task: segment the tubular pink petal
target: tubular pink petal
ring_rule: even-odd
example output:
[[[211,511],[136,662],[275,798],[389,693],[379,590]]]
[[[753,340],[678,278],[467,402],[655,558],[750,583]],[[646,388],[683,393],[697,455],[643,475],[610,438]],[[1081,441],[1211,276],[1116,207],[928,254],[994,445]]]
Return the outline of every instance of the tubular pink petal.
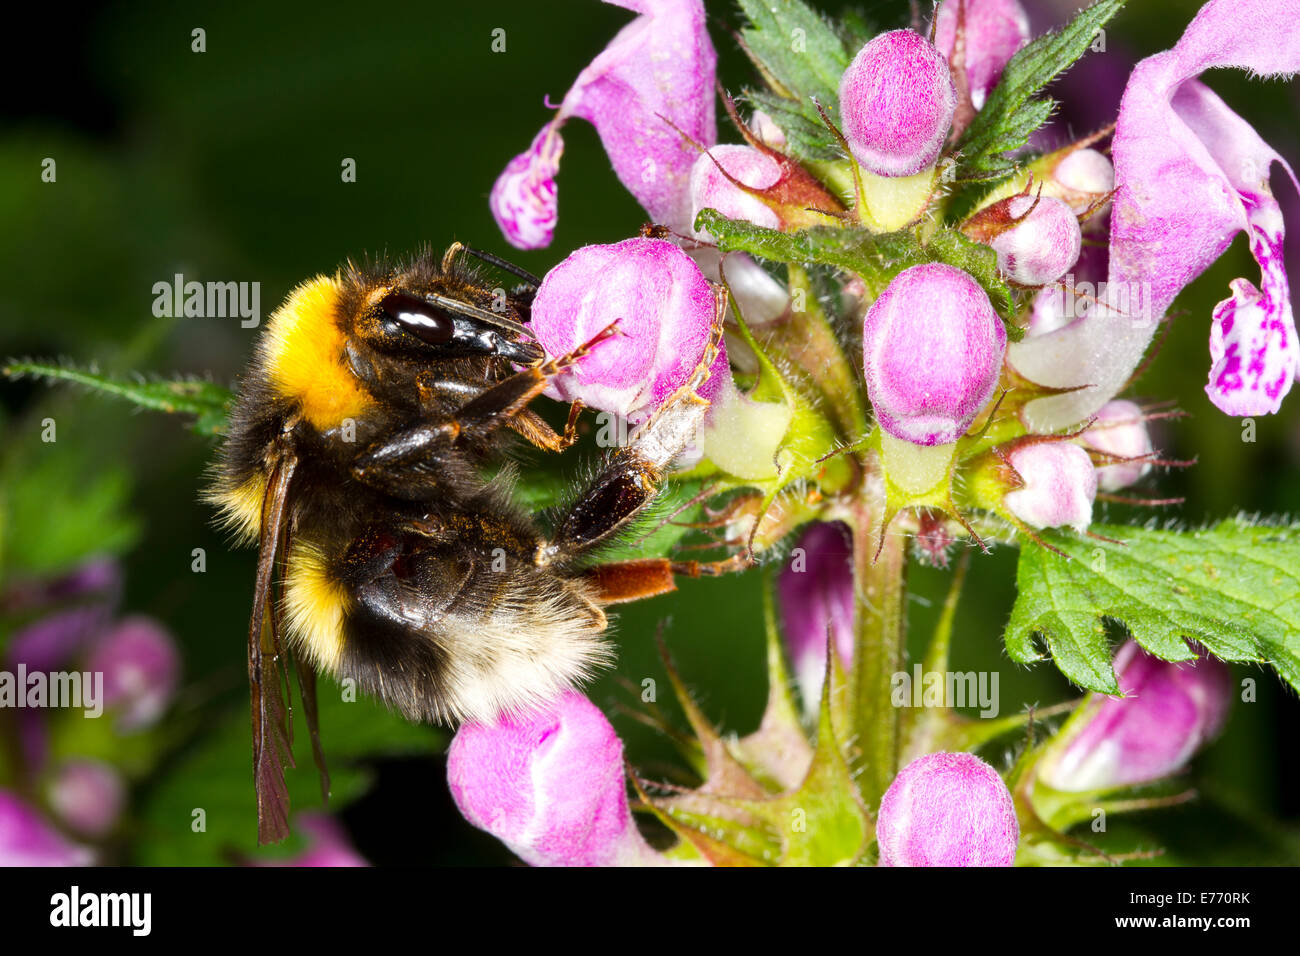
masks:
[[[180,658],[173,639],[156,621],[141,615],[124,618],[95,648],[88,663],[89,670],[103,673],[104,707],[117,711],[117,726],[123,730],[137,730],[154,724],[170,704],[180,678]]]
[[[560,153],[558,130],[571,116],[585,119],[595,127],[618,178],[655,221],[679,232],[689,230],[689,174],[700,147],[716,143],[715,90],[716,55],[706,29],[702,0],[603,0],[638,13],[576,78],[555,116],[527,151],[509,164],[493,188],[491,207],[508,240],[523,249],[549,245],[557,217],[555,179]]]
[[[799,687],[806,714],[815,713],[819,704],[825,671],[828,635],[847,673],[853,658],[854,593],[851,543],[846,526],[838,522],[815,523],[805,531],[787,559],[777,582],[783,637]]]
[[[1126,641],[1113,661],[1123,697],[1093,696],[1086,705],[1092,711],[1082,729],[1065,740],[1053,743],[1044,758],[1038,777],[1057,790],[1084,791],[1147,783],[1180,771],[1197,751],[1218,734],[1226,719],[1232,696],[1231,673],[1224,663],[1209,656],[1190,662],[1167,662],[1146,654],[1134,640]]]
[[[1196,77],[1211,67],[1234,67],[1264,76],[1300,71],[1300,0],[1212,0],[1204,5],[1175,47],[1138,63],[1126,87],[1112,146],[1118,190],[1112,211],[1108,307],[1069,327],[1013,345],[1008,358],[1019,373],[1040,384],[1064,388],[1091,386],[1069,394],[1040,399],[1026,408],[1035,429],[1061,428],[1086,418],[1118,392],[1142,358],[1158,323],[1178,293],[1222,254],[1238,232],[1249,229],[1266,277],[1259,290],[1235,285],[1232,298],[1220,306],[1218,325],[1230,318],[1241,331],[1221,330],[1209,393],[1218,406],[1236,414],[1272,412],[1289,386],[1281,372],[1295,369],[1295,334],[1287,294],[1269,244],[1281,237],[1280,223],[1270,223],[1269,168],[1276,161],[1292,173],[1285,161]]]
[[[56,867],[89,866],[94,862],[94,854],[87,848],[70,842],[36,811],[11,791],[0,789],[0,867]]]

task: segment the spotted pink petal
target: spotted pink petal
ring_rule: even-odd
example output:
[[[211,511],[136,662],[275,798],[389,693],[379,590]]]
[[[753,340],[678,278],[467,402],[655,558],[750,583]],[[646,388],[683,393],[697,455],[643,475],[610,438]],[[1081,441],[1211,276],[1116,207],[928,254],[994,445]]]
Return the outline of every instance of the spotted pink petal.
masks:
[[[714,89],[717,58],[706,28],[702,0],[603,0],[638,13],[579,75],[554,116],[527,152],[513,159],[493,189],[492,209],[508,240],[524,249],[549,245],[557,214],[555,179],[559,159],[558,130],[570,117],[579,117],[594,125],[617,176],[654,221],[680,232],[690,229],[689,176],[699,145],[710,147],[717,141]]]
[[[501,231],[510,244],[521,249],[536,249],[548,246],[552,240],[558,216],[558,197],[555,179],[564,145],[557,126],[551,124],[538,133],[528,150],[511,160],[494,185],[489,198],[489,207]]]
[[[1290,167],[1247,123],[1195,78],[1212,67],[1235,67],[1264,77],[1300,71],[1300,0],[1213,0],[1205,4],[1174,48],[1141,61],[1133,71],[1124,94],[1112,147],[1117,187],[1112,216],[1107,308],[1095,310],[1088,320],[1012,345],[1007,358],[1019,373],[1044,385],[1082,390],[1038,400],[1026,407],[1027,418],[1036,429],[1063,427],[1087,418],[1120,390],[1142,358],[1158,323],[1180,291],[1220,257],[1240,231],[1248,230],[1264,275],[1260,288],[1235,284],[1232,297],[1216,310],[1217,336],[1209,394],[1218,406],[1236,415],[1275,412],[1296,371],[1295,333],[1279,251],[1282,234],[1268,182],[1271,164],[1279,162],[1295,182]]]

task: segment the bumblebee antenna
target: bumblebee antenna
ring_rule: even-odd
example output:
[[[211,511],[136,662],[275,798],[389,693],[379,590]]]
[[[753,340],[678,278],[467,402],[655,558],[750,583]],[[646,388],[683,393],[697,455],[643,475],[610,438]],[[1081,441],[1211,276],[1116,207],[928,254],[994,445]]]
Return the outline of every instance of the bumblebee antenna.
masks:
[[[463,253],[495,266],[523,280],[535,289],[541,285],[541,278],[522,268],[494,254],[455,242],[448,250],[444,258],[444,264],[449,264],[452,258],[459,253]]]

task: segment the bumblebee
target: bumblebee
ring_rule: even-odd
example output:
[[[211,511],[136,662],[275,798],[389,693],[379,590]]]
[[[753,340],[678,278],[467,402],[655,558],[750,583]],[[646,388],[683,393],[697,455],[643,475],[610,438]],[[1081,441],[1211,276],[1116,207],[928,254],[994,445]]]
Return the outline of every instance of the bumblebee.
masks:
[[[539,279],[493,256],[455,243],[439,261],[428,249],[406,262],[353,264],[301,284],[271,317],[240,385],[208,497],[241,539],[260,548],[247,646],[260,840],[267,843],[288,835],[288,795],[282,767],[293,762],[285,700],[290,664],[294,664],[324,791],[328,789],[316,720],[314,681],[317,670],[356,684],[412,720],[452,723],[525,710],[553,697],[610,660],[605,606],[673,590],[674,573],[698,571],[660,558],[601,565],[593,555],[651,503],[670,464],[688,444],[709,403],[697,394],[717,354],[727,296],[718,288],[715,332],[707,353],[688,381],[602,464],[577,498],[548,530],[511,500],[508,474],[487,480],[485,466],[508,462],[512,440],[556,453],[574,443],[580,404],[572,405],[562,434],[528,407],[550,381],[618,329],[610,327],[571,354],[548,360],[525,327]],[[491,266],[522,280],[508,293],[481,277]]]

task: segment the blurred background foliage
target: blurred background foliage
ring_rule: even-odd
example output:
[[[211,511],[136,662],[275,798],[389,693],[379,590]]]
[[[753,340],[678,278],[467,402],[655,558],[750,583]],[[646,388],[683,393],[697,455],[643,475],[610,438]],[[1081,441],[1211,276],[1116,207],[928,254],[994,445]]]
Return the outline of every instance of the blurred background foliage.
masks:
[[[9,95],[0,109],[0,356],[61,356],[114,373],[193,374],[229,384],[248,359],[257,332],[232,319],[159,319],[152,316],[153,284],[172,279],[259,282],[266,316],[298,281],[359,254],[468,240],[542,274],[573,248],[635,234],[645,215],[614,178],[593,129],[578,121],[567,126],[559,227],[550,250],[519,254],[505,247],[487,211],[486,194],[504,162],[525,147],[578,72],[628,19],[628,12],[590,0],[469,4],[293,2],[179,5],[154,1],[103,5],[29,23],[7,59]],[[120,554],[126,570],[125,609],[161,618],[182,645],[188,694],[183,740],[135,795],[135,822],[119,858],[126,862],[195,863],[227,861],[251,849],[254,829],[243,649],[255,554],[231,548],[196,497],[213,447],[164,415],[139,414],[98,396],[21,381],[0,383],[0,580],[7,584],[68,569],[91,554]],[[1196,467],[1160,477],[1159,492],[1188,499],[1158,515],[1196,524],[1241,509],[1269,514],[1300,512],[1300,395],[1276,417],[1258,419],[1254,443],[1243,443],[1243,423],[1220,415],[1204,397],[1209,314],[1233,277],[1257,273],[1240,238],[1226,257],[1185,292],[1165,345],[1130,394],[1149,401],[1176,398],[1189,417],[1161,424],[1158,443],[1171,458],[1197,458]],[[707,714],[732,731],[754,727],[765,695],[758,572],[719,580],[683,583],[680,593],[625,608],[618,616],[619,663],[590,690],[625,736],[630,760],[651,775],[666,773],[675,753],[665,739],[619,711],[648,676],[658,682],[665,710],[673,711],[653,637],[659,627]],[[1106,846],[1167,846],[1165,861],[1276,862],[1298,857],[1291,830],[1260,820],[1300,820],[1300,784],[1291,737],[1300,725],[1300,707],[1264,670],[1240,670],[1259,681],[1258,703],[1237,705],[1226,735],[1199,759],[1192,773],[1206,799],[1194,806],[1133,817],[1108,835]],[[344,817],[362,854],[379,863],[508,862],[508,852],[461,821],[447,794],[441,759],[446,733],[408,725],[366,702],[342,703],[335,687],[322,686],[324,736]],[[1013,598],[1015,553],[1005,549],[973,562],[954,649],[954,669],[1000,670],[1004,711],[1066,699],[1072,690],[1047,664],[1024,670],[1007,661],[999,637]],[[1094,54],[1060,85],[1063,127],[1082,134],[1112,118],[1129,62],[1172,45],[1199,5],[1191,0],[1131,4],[1109,30],[1106,53]],[[1225,70],[1209,82],[1285,156],[1300,160],[1295,85],[1257,83]],[[736,91],[751,75],[726,28],[737,22],[730,3],[709,1],[723,84]],[[914,566],[913,653],[929,633],[948,576]],[[860,6],[870,21],[890,27],[907,22],[907,3],[869,2]],[[1041,29],[1075,4],[1027,1]],[[293,774],[298,807],[319,803],[312,773]],[[1143,520],[1147,513],[1110,506],[1108,520]],[[191,832],[193,807],[207,808],[208,832]],[[44,158],[57,161],[57,182],[40,181]],[[1296,197],[1274,177],[1296,227]],[[356,183],[341,182],[343,159],[356,159]],[[190,51],[194,28],[206,30],[206,53]],[[46,418],[57,423],[57,442],[40,441]],[[190,570],[196,547],[207,552],[205,573]],[[495,28],[506,30],[506,52],[490,48]],[[1299,242],[1291,241],[1292,276],[1300,275]]]

